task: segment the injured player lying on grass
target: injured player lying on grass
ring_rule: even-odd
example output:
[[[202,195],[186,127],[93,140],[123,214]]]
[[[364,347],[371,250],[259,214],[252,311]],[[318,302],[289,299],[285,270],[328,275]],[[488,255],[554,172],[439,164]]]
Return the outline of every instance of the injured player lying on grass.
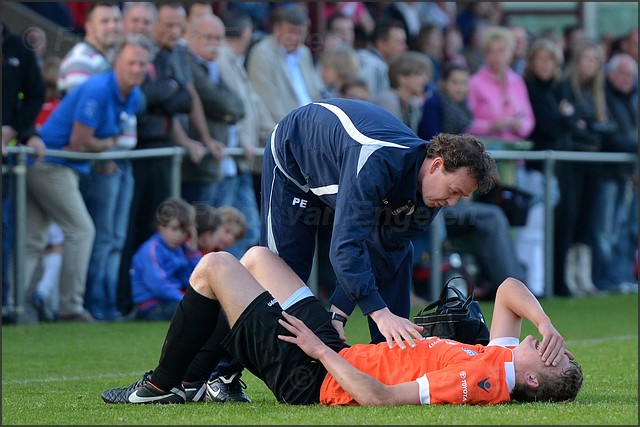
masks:
[[[240,261],[224,251],[205,255],[191,275],[189,288],[171,321],[157,367],[131,386],[106,390],[101,394],[105,403],[184,403],[191,400],[183,386],[184,381],[195,381],[188,376],[191,363],[199,353],[223,346],[252,373],[266,384],[279,402],[293,404],[386,406],[412,404],[495,404],[514,401],[573,401],[581,387],[583,378],[581,368],[538,301],[522,282],[508,277],[498,288],[491,324],[491,341],[487,346],[466,344],[436,337],[350,345],[340,340],[329,313],[297,275],[274,253],[263,247],[253,247]],[[523,318],[530,321],[542,336],[542,340],[529,336],[519,342]],[[206,379],[200,379],[204,391],[207,386]]]

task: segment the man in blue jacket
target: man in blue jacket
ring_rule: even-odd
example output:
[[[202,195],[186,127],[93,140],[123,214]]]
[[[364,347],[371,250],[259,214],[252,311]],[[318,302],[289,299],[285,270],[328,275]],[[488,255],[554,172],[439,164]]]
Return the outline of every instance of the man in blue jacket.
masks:
[[[304,281],[308,280],[312,266],[317,230],[328,209],[335,213],[329,257],[337,278],[336,289],[330,300],[333,323],[342,339],[346,339],[343,327],[356,305],[368,316],[372,342],[386,341],[391,348],[394,341],[402,348],[415,345],[413,339],[420,339],[420,327],[410,322],[410,293],[413,251],[411,238],[425,231],[442,206],[454,206],[461,197],[469,196],[477,189],[484,193],[492,187],[495,164],[478,139],[468,135],[440,134],[428,142],[417,137],[409,128],[383,109],[367,102],[342,99],[330,99],[304,106],[292,111],[277,124],[265,149],[263,166],[261,243],[280,256]]]
[[[58,224],[64,232],[64,254],[60,276],[60,302],[59,321],[91,322],[96,319],[84,307],[87,273],[95,235],[95,227],[79,189],[79,176],[88,174],[91,168],[90,161],[50,157],[45,157],[42,161],[31,162],[27,172],[26,213],[27,232],[25,240],[26,250],[25,275],[29,281],[34,276],[38,259],[45,247],[48,227],[52,221]],[[146,38],[130,36],[124,39],[116,51],[112,70],[92,76],[81,85],[69,92],[39,130],[39,136],[48,149],[83,152],[104,152],[114,147],[126,128],[130,116],[137,114],[143,101],[139,87],[146,74],[151,48]]]

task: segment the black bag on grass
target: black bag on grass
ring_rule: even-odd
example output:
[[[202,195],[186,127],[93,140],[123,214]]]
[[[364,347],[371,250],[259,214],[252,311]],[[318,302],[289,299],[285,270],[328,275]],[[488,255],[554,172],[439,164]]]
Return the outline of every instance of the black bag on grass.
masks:
[[[458,276],[448,280],[444,286],[438,300],[428,305],[417,313],[414,317],[414,324],[425,327],[421,333],[425,337],[436,336],[445,339],[450,339],[469,344],[488,344],[490,335],[478,301],[474,301],[473,284],[469,286],[469,293],[466,297],[458,288],[450,284],[453,279],[466,279]]]

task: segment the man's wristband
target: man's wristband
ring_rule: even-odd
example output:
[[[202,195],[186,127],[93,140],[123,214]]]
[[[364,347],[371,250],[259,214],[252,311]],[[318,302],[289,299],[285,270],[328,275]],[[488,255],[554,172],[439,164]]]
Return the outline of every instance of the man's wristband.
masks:
[[[345,326],[346,324],[348,319],[344,316],[335,312],[330,312],[331,316],[331,320],[335,320],[339,321],[344,324],[342,325]]]

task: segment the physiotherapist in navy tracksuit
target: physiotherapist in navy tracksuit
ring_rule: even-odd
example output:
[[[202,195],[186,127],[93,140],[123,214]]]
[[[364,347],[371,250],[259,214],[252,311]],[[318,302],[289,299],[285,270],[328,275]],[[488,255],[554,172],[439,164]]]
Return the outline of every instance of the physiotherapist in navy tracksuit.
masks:
[[[415,345],[413,339],[421,339],[420,328],[409,320],[413,248],[410,239],[425,231],[442,206],[453,205],[479,188],[483,192],[491,188],[495,164],[480,141],[468,135],[439,135],[429,142],[420,139],[405,125],[385,110],[369,102],[340,99],[328,99],[293,110],[276,125],[264,153],[261,202],[261,245],[266,246],[285,260],[304,281],[308,280],[312,265],[318,225],[325,207],[333,208],[335,213],[330,250],[330,260],[337,277],[336,289],[330,300],[335,317],[333,324],[345,340],[343,325],[357,304],[368,317],[372,342],[387,341],[391,348],[394,341],[402,348]]]

